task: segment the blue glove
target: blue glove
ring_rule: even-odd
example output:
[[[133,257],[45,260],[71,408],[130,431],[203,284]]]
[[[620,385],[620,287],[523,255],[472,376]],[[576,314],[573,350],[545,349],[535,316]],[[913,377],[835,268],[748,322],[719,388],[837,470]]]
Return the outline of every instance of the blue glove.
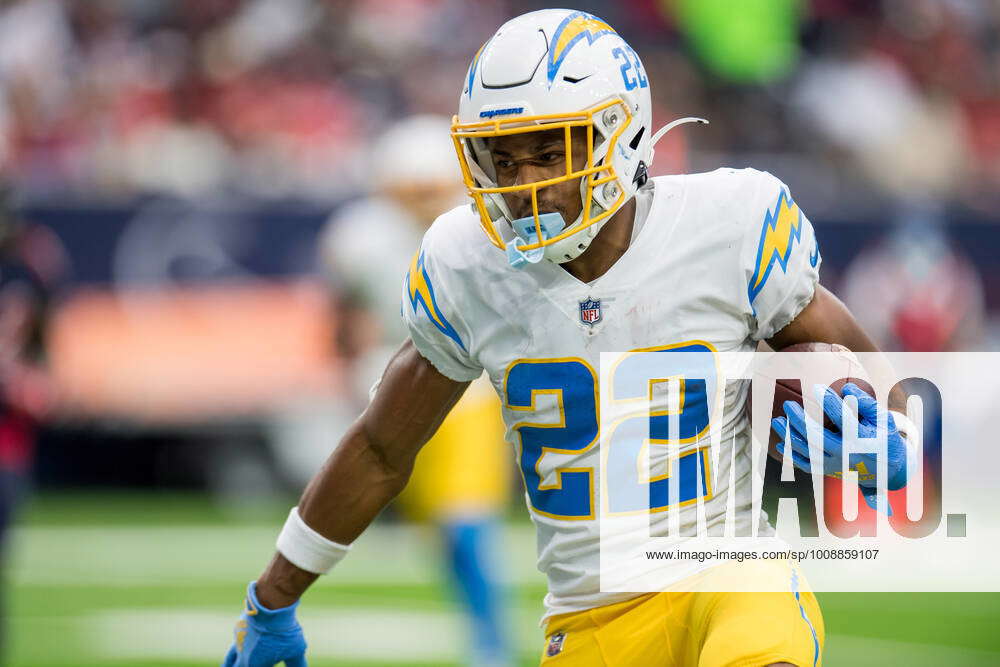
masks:
[[[287,667],[307,667],[305,652],[307,647],[302,630],[294,614],[299,602],[280,609],[270,610],[262,606],[256,598],[256,582],[251,582],[248,587],[245,608],[234,630],[234,641],[221,667],[272,667],[283,661]]]
[[[808,425],[814,422],[797,402],[785,401],[783,408],[786,416],[772,419],[772,427],[782,440],[776,446],[784,456],[784,443],[789,429],[793,464],[798,468],[807,472],[811,471],[807,433]],[[823,427],[823,453],[822,470],[825,475],[842,477],[843,417],[844,400],[829,388],[824,388],[823,405],[825,414],[837,427],[836,432]],[[907,481],[906,454],[906,442],[890,413],[887,417],[887,452],[888,490],[894,490],[904,487]],[[875,399],[855,384],[849,383],[842,388],[844,396],[855,396],[858,403],[858,438],[875,438],[877,431],[878,403]],[[850,454],[849,469],[858,473],[858,485],[867,504],[875,510],[877,495],[876,475],[877,467],[875,454]],[[887,498],[886,505],[888,515],[892,516],[892,509]]]

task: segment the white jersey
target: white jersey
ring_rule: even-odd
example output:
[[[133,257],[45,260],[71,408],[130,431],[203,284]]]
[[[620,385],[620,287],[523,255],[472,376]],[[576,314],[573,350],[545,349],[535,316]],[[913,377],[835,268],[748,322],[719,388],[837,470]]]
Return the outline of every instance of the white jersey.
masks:
[[[513,445],[525,481],[527,505],[538,531],[538,568],[548,576],[547,614],[566,613],[615,602],[632,596],[599,592],[599,511],[603,486],[598,476],[598,378],[601,352],[685,350],[749,351],[789,323],[811,301],[818,278],[819,254],[812,227],[778,179],[757,170],[722,169],[705,174],[658,177],[640,191],[636,229],[629,249],[604,275],[586,285],[557,265],[544,261],[521,270],[510,268],[504,253],[491,245],[468,206],[441,215],[424,237],[419,256],[403,284],[403,313],[416,348],[443,374],[457,381],[471,381],[485,369],[502,401],[508,441]],[[728,431],[737,450],[750,447],[744,407],[747,383],[735,383],[723,396],[723,442]],[[742,489],[690,488],[681,493],[704,498],[706,517],[726,510],[712,500]],[[694,506],[686,503],[677,507],[655,507],[658,521],[679,510],[683,524]],[[697,391],[689,393],[684,413],[695,416],[686,427],[697,433]],[[746,469],[735,470],[734,486],[751,483],[748,454]],[[722,456],[717,478],[729,483],[729,457]],[[691,573],[678,563],[668,575],[676,581]]]

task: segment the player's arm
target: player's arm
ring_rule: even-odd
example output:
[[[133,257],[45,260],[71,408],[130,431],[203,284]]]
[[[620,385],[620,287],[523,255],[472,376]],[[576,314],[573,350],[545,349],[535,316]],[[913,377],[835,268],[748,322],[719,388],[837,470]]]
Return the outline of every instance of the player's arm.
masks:
[[[751,217],[742,234],[741,260],[751,314],[751,338],[765,341],[779,352],[797,343],[825,342],[839,344],[855,352],[878,352],[877,347],[840,300],[818,283],[821,258],[819,244],[811,224],[782,182],[766,172],[747,173],[758,184],[750,207]],[[828,475],[841,475],[846,467],[863,473],[858,481],[870,505],[877,497],[876,460],[874,455],[852,454],[847,462],[843,456],[844,395],[856,398],[858,437],[872,438],[878,435],[878,423],[886,426],[888,488],[892,490],[906,484],[907,434],[913,431],[905,415],[905,397],[902,391],[895,391],[889,400],[890,412],[883,418],[876,399],[852,383],[846,383],[842,396],[821,387],[824,412],[835,427],[834,431],[812,424],[799,403],[789,400],[783,404],[785,415],[772,420],[772,427],[780,437],[779,452],[789,442],[795,466],[808,472],[818,468]],[[823,432],[823,461],[811,461],[807,434]],[[886,377],[888,368],[877,354],[868,357],[868,372],[874,377]]]
[[[796,344],[818,342],[839,344],[856,353],[879,351],[876,345],[841,301],[818,282],[821,259],[818,240],[810,222],[790,195],[786,186],[769,173],[757,172],[758,187],[750,221],[745,229],[741,256],[745,275],[748,280],[748,298],[752,307],[754,324],[753,339],[763,339],[774,349],[779,351]],[[890,409],[905,412],[905,394],[899,389],[889,396]],[[881,375],[887,368],[868,369]]]
[[[864,331],[844,304],[831,292],[821,285],[816,284],[814,297],[791,322],[766,341],[776,351],[797,343],[816,342],[838,343],[856,352],[877,351],[875,344]]]
[[[305,524],[328,539],[341,544],[352,543],[388,503],[403,490],[410,476],[417,452],[434,433],[469,384],[454,381],[438,372],[408,340],[393,357],[369,406],[353,425],[320,471],[308,485],[299,502],[299,513]],[[259,600],[268,607],[287,605],[295,601],[317,576],[294,566],[278,552],[257,583]]]
[[[817,284],[813,298],[805,308],[787,325],[765,341],[773,348],[779,351],[794,344],[814,342],[836,343],[844,346],[853,352],[879,352],[878,348],[856,320],[843,302],[821,285]],[[906,413],[906,395],[898,386],[889,395],[890,409]]]
[[[390,361],[379,387],[367,409],[350,428],[320,471],[309,483],[298,504],[298,515],[308,533],[316,533],[312,541],[343,549],[357,538],[391,499],[400,493],[408,482],[418,450],[431,437],[468,385],[448,378],[436,370],[408,340]],[[294,614],[298,599],[319,574],[296,565],[279,551],[261,576],[248,590],[247,607],[236,629],[236,639],[224,665],[272,665],[285,659],[304,665],[305,643]]]

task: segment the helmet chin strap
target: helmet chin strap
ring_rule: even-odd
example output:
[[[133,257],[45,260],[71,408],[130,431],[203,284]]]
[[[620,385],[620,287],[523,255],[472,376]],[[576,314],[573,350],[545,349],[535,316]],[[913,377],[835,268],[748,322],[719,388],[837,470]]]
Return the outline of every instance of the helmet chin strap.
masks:
[[[650,148],[652,149],[661,138],[669,131],[680,125],[690,123],[709,124],[708,120],[698,117],[684,117],[675,120],[669,123],[652,135]]]
[[[705,124],[709,124],[708,120],[698,117],[684,117],[675,120],[662,127],[652,136],[649,150],[650,166],[652,165],[655,154],[655,146],[662,137],[671,130],[683,124],[692,123]]]

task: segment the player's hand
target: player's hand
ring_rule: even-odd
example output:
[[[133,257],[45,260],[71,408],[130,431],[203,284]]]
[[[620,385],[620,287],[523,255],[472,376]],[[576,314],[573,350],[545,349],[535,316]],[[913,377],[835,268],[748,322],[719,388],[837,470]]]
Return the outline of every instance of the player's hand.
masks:
[[[251,582],[248,587],[245,608],[234,630],[234,641],[221,667],[272,667],[283,661],[286,667],[307,667],[305,655],[306,644],[302,630],[295,616],[298,601],[291,605],[280,609],[270,610],[262,606],[256,598],[256,582]]]
[[[806,415],[801,405],[793,401],[785,401],[784,406],[785,416],[772,419],[772,427],[781,439],[776,448],[784,455],[786,433],[790,433],[793,465],[807,472],[811,470],[807,433],[813,420]],[[843,476],[843,413],[845,401],[831,389],[820,387],[824,390],[823,405],[825,414],[836,427],[836,431],[823,427],[822,470],[825,475],[839,477]],[[907,473],[906,462],[907,446],[904,437],[899,431],[891,413],[887,415],[887,452],[888,490],[895,490],[905,486]],[[852,382],[843,387],[844,396],[854,396],[857,400],[858,438],[875,438],[877,431],[878,405],[876,399]],[[859,486],[866,503],[876,509],[877,488],[876,479],[876,455],[851,453],[849,469],[857,472]],[[887,498],[886,510],[891,517],[892,509]]]

